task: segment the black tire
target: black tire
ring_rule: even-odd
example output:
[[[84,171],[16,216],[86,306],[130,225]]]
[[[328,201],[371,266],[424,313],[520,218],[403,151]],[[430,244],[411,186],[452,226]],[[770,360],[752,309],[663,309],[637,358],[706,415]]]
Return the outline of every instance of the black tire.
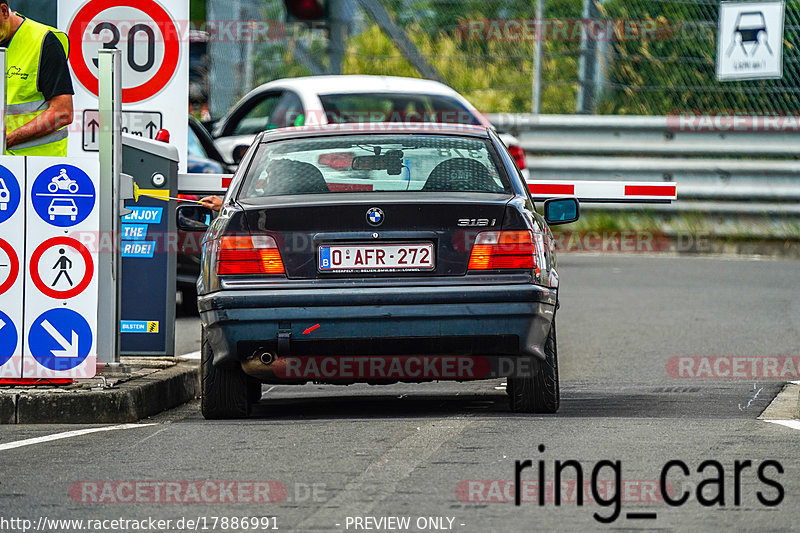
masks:
[[[262,383],[258,380],[254,378],[248,376],[248,399],[249,403],[254,404],[258,403],[262,397]]]
[[[201,412],[206,419],[234,419],[247,417],[249,410],[249,396],[248,377],[239,366],[213,366],[213,354],[203,329],[201,336]]]
[[[509,377],[507,383],[507,390],[512,411],[526,413],[552,414],[557,412],[560,402],[560,395],[557,352],[556,327],[554,319],[545,344],[545,360],[535,360],[533,366],[534,372],[533,376],[523,377]]]

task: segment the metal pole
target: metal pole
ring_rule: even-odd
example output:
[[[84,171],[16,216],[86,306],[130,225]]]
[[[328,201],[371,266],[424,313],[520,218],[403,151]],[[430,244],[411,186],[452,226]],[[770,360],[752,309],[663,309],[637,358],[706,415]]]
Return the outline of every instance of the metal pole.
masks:
[[[337,75],[342,74],[343,62],[345,51],[345,44],[348,18],[346,0],[329,0],[329,63],[328,70],[329,74]]]
[[[121,50],[100,50],[99,55],[99,107],[100,119],[99,142],[100,172],[99,196],[100,214],[100,241],[112,248],[105,253],[101,253],[98,262],[99,285],[98,320],[98,360],[118,368],[120,353],[120,223],[119,197],[121,165],[121,131],[122,117]]]
[[[579,60],[577,107],[577,113],[589,114],[593,113],[594,105],[595,88],[594,86],[597,56],[596,36],[590,36],[587,29],[589,20],[593,19],[596,12],[594,0],[584,0],[582,18],[585,23],[581,32],[581,48]]]
[[[2,65],[2,76],[0,76],[0,105],[0,117],[2,124],[2,132],[0,135],[0,155],[4,155],[6,150],[6,105],[7,101],[6,86],[6,77],[5,73],[7,72],[6,55],[6,48],[0,48],[0,65]]]
[[[254,86],[254,73],[255,59],[253,38],[245,40],[245,46],[244,55],[245,59],[244,66],[244,93],[249,92]],[[250,31],[250,35],[253,35],[254,29],[254,21],[249,21]]]
[[[534,52],[534,66],[532,108],[532,113],[538,115],[541,111],[541,92],[542,84],[541,80],[542,68],[542,54],[543,38],[542,34],[544,26],[543,22],[544,14],[544,0],[536,0],[536,22]]]

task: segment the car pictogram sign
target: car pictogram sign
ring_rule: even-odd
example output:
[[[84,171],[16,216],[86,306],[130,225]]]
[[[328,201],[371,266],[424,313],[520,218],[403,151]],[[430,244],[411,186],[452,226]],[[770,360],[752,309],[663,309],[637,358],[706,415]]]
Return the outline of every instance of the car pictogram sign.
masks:
[[[21,189],[17,180],[13,173],[9,171],[6,167],[0,165],[0,223],[7,221],[15,214],[20,203],[21,195]]]
[[[64,164],[53,166],[44,170],[34,181],[31,192],[31,201],[34,209],[41,219],[53,226],[62,227],[71,227],[77,225],[87,218],[94,208],[96,193],[94,185],[90,177],[81,169],[72,165]]]
[[[765,2],[724,2],[720,3],[717,42],[717,61],[716,68],[717,78],[721,81],[748,79],[782,78],[782,48],[784,40],[784,17],[785,7],[783,1],[767,1]]]

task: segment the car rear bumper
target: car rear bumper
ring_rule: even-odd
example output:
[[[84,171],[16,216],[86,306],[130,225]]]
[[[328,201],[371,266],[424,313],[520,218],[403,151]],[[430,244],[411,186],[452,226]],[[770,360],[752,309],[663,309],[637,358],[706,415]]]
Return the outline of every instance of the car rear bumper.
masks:
[[[543,348],[555,311],[557,297],[554,289],[528,284],[502,285],[319,289],[225,290],[203,296],[199,299],[201,318],[216,364],[237,361],[243,364],[246,371],[263,379],[272,374],[259,367],[257,353],[268,352],[280,359],[284,357],[411,356],[523,356],[543,358]]]

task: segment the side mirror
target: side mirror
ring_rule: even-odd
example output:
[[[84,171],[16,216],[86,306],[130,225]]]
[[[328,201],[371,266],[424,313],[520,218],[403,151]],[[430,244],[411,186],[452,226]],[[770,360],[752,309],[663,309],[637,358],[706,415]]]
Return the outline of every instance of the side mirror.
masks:
[[[207,207],[199,205],[183,205],[177,207],[176,216],[177,214],[177,226],[179,230],[198,232],[203,232],[208,229],[214,216],[214,212]]]
[[[580,205],[577,199],[570,198],[547,199],[544,204],[544,214],[546,222],[550,225],[554,225],[565,224],[577,221],[580,216]]]
[[[234,148],[232,153],[232,157],[234,164],[238,166],[241,162],[250,147],[249,145],[239,145]]]

